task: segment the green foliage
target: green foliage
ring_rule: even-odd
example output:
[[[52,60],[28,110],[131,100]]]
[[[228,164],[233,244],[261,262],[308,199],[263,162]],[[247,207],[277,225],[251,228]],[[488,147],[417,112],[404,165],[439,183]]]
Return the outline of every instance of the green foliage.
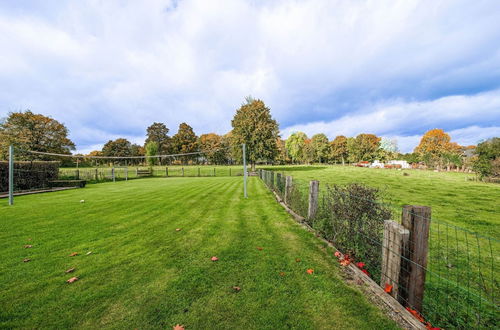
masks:
[[[478,145],[475,151],[477,158],[473,164],[473,168],[482,178],[487,177],[500,177],[500,170],[499,166],[500,158],[500,138],[495,137],[478,144]]]
[[[311,140],[312,148],[314,152],[314,161],[320,162],[321,163],[325,163],[328,161],[331,151],[329,141],[326,135],[322,133],[318,134],[315,134]]]
[[[159,147],[158,143],[152,140],[146,143],[146,145],[145,150],[146,148],[146,156],[154,156],[158,155]],[[158,158],[150,157],[148,157],[147,160],[148,165],[152,166],[157,165],[158,161]]]
[[[121,138],[119,138],[115,140],[109,140],[103,147],[102,152],[103,156],[118,157],[127,157],[132,155],[132,145],[127,139]]]
[[[190,153],[198,151],[199,148],[198,143],[198,139],[191,126],[185,123],[180,123],[178,131],[172,138],[173,148],[174,153]],[[192,159],[196,158],[196,156],[183,156],[183,159]]]
[[[297,163],[304,159],[304,152],[305,142],[307,139],[307,135],[302,132],[295,132],[290,135],[290,137],[286,140],[285,144],[288,154],[292,161]]]
[[[8,148],[11,144],[15,146],[18,151],[26,150],[66,154],[70,154],[75,148],[75,144],[68,137],[69,132],[65,125],[54,119],[39,114],[35,114],[29,110],[14,112],[9,113],[8,117],[0,123],[0,159],[8,159]],[[50,156],[36,155],[17,152],[16,159],[24,159],[31,160],[35,159],[44,160],[51,160]]]
[[[169,130],[164,123],[159,123],[155,122],[147,128],[147,137],[145,141],[145,146],[150,142],[155,142],[158,146],[158,154],[167,154],[172,152],[171,138],[168,135]]]
[[[337,162],[341,162],[344,166],[346,159],[347,161],[349,153],[348,144],[348,140],[345,136],[341,135],[335,138],[331,143],[331,159]]]
[[[14,191],[25,190],[34,190],[49,187],[49,181],[58,179],[58,177],[60,162],[54,161],[14,161]],[[6,161],[0,161],[0,192],[4,192],[8,191],[8,179],[9,163]]]
[[[213,133],[205,134],[200,136],[199,141],[200,150],[204,152],[204,154],[210,164],[227,164],[230,157],[229,141],[222,136]]]
[[[252,169],[255,169],[255,163],[260,160],[274,161],[278,154],[278,149],[277,142],[279,135],[279,127],[277,122],[272,117],[269,108],[260,100],[256,100],[252,98],[248,98],[246,103],[241,106],[237,111],[232,121],[232,143],[235,148],[241,148],[241,144],[245,143],[247,152],[247,161],[252,165]]]
[[[380,144],[380,138],[375,135],[371,134],[363,134],[358,134],[354,140],[348,140],[348,146],[350,158],[355,162],[362,161],[372,161],[377,158],[377,154]]]

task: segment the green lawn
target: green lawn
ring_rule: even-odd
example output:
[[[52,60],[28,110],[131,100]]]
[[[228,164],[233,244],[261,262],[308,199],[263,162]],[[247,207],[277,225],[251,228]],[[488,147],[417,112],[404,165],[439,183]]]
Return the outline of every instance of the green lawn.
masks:
[[[220,178],[155,178],[90,185],[83,189],[16,197],[14,207],[7,206],[7,199],[0,200],[0,328],[150,328],[167,329],[178,323],[185,325],[187,329],[277,329],[288,328],[311,329],[387,329],[396,327],[355,288],[348,287],[341,278],[338,264],[320,241],[293,221],[257,178],[249,178],[249,199],[242,198],[242,179],[235,177]],[[73,284],[65,283],[73,275],[81,279]],[[64,273],[71,266],[77,269],[72,275]],[[234,292],[232,286],[239,286],[242,291]],[[314,269],[313,276],[306,273],[308,268]],[[211,256],[217,256],[220,261],[212,262]],[[71,252],[78,252],[79,256],[69,257]],[[32,244],[33,248],[25,249],[24,244]]]

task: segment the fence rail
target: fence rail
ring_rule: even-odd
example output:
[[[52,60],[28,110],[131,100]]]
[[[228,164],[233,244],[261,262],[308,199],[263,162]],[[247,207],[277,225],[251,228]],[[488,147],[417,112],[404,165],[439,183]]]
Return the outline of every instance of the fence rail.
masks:
[[[499,288],[498,261],[500,249],[499,240],[478,234],[432,217],[430,207],[407,205],[399,208],[399,217],[395,213],[396,206],[383,201],[377,189],[355,184],[346,186],[328,185],[320,187],[319,181],[303,182],[273,171],[259,170],[259,176],[269,189],[275,192],[288,207],[304,219],[307,225],[345,254],[367,274],[422,322],[445,328],[498,328],[499,314],[498,298]]]

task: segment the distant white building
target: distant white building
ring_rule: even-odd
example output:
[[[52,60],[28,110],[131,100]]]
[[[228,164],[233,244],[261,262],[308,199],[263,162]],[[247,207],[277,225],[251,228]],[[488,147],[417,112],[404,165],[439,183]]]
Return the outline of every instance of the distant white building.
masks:
[[[379,162],[381,161],[375,160],[372,164],[371,162],[370,168],[384,168],[384,163]]]
[[[402,169],[407,169],[411,168],[410,164],[405,160],[392,160],[387,162],[388,165],[400,165]]]

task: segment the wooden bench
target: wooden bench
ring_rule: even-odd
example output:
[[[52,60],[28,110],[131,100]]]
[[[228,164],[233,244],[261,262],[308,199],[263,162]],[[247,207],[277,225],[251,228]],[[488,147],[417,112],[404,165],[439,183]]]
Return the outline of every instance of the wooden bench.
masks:
[[[49,185],[51,188],[54,187],[75,187],[84,188],[86,184],[86,180],[52,180],[54,181],[49,181]]]
[[[149,170],[143,170],[137,169],[136,172],[137,177],[142,177],[149,176],[153,175],[151,173],[151,170],[147,169]]]

